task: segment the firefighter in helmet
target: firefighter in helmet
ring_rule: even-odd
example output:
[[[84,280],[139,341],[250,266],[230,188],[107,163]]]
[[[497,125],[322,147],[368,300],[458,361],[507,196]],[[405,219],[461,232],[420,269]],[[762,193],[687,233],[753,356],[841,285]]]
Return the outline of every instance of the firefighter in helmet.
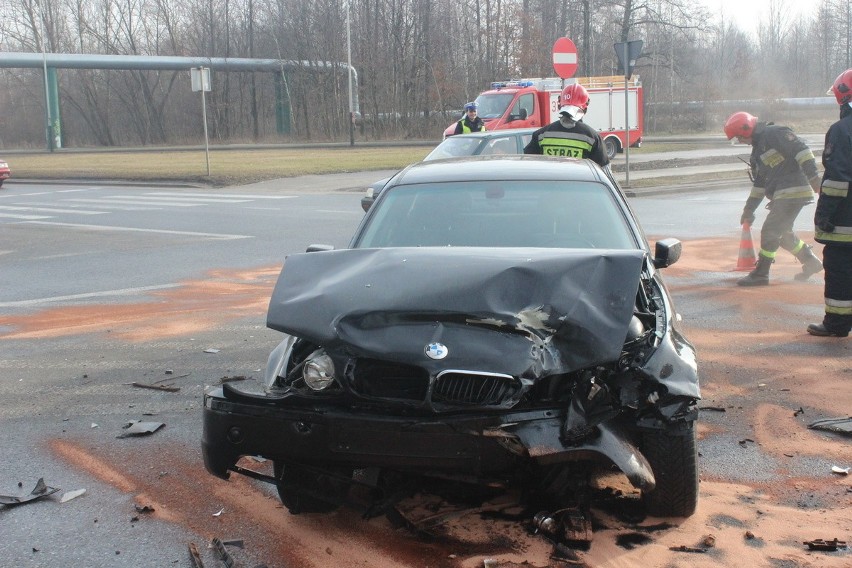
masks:
[[[741,286],[757,286],[768,285],[770,268],[780,247],[793,254],[802,265],[802,270],[794,278],[802,282],[822,270],[822,264],[809,246],[793,232],[793,226],[796,218],[804,206],[813,202],[814,192],[819,190],[819,179],[814,155],[804,142],[790,128],[767,122],[759,122],[758,118],[746,112],[736,112],[728,118],[724,126],[725,135],[730,140],[751,145],[750,167],[753,186],[742,213],[739,223],[751,225],[755,219],[755,211],[764,198],[768,198],[767,208],[769,212],[761,228],[760,249],[755,268],[747,275],[736,282]]]
[[[834,95],[840,107],[840,119],[831,126],[826,135],[822,161],[824,172],[815,213],[815,240],[823,244],[823,259],[825,271],[825,313],[822,323],[808,325],[807,332],[813,335],[823,336],[847,337],[852,328],[852,190],[852,117],[852,69],[848,69],[837,77],[828,93]]]
[[[483,120],[477,115],[478,107],[478,103],[474,102],[468,102],[464,107],[465,115],[457,122],[454,134],[466,134],[474,132],[484,132],[486,129]]]
[[[533,133],[532,138],[524,150],[524,154],[541,154],[551,156],[565,156],[591,159],[603,167],[609,165],[609,159],[606,153],[603,142],[597,130],[587,125],[581,121],[588,108],[590,98],[586,88],[577,83],[565,86],[560,96],[559,119]]]

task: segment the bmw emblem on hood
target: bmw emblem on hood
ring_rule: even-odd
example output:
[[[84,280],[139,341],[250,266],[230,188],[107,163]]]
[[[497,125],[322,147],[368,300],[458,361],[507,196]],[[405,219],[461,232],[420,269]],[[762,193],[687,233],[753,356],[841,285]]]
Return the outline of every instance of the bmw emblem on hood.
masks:
[[[440,343],[435,342],[430,344],[426,346],[425,353],[428,357],[435,360],[439,360],[445,358],[448,354],[448,350],[446,346]]]

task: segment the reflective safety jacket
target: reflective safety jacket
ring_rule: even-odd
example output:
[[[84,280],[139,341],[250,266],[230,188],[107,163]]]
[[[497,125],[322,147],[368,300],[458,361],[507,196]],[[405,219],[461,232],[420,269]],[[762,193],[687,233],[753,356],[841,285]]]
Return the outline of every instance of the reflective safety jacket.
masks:
[[[465,116],[457,122],[454,134],[468,134],[474,132],[485,132],[486,130],[483,120],[478,116],[472,121],[469,120],[467,116]]]
[[[753,213],[765,196],[771,200],[782,199],[798,199],[810,201],[814,195],[809,181],[819,177],[813,153],[807,146],[790,128],[769,123],[759,122],[755,127],[752,139],[752,150],[750,161],[753,180],[753,186],[744,211]]]
[[[539,154],[551,156],[565,156],[579,158],[590,158],[601,166],[605,166],[610,162],[598,131],[582,122],[574,122],[572,127],[567,127],[560,121],[556,121],[532,133],[531,140],[524,149],[524,154]]]
[[[841,113],[842,118],[831,126],[826,135],[822,161],[825,169],[821,185],[821,192],[818,199],[815,214],[815,241],[825,244],[852,246],[852,193],[849,188],[852,184],[852,108]]]

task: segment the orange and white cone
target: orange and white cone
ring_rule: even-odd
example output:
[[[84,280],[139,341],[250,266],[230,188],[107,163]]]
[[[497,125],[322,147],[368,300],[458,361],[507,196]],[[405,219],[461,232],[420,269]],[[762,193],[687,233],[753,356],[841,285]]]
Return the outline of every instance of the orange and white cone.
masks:
[[[743,223],[737,263],[735,271],[750,271],[754,269],[756,262],[756,258],[751,233],[751,225],[748,223]]]

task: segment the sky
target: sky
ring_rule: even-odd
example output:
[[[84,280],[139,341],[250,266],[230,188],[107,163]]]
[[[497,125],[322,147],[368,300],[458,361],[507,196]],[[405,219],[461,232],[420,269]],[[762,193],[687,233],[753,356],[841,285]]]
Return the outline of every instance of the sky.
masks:
[[[761,15],[769,10],[770,0],[702,0],[709,10],[713,19],[718,20],[724,11],[726,20],[734,21],[744,32],[756,35]],[[809,0],[775,0],[776,4],[781,1],[789,15],[787,20],[792,21],[803,14],[809,16],[815,13],[817,1]]]

